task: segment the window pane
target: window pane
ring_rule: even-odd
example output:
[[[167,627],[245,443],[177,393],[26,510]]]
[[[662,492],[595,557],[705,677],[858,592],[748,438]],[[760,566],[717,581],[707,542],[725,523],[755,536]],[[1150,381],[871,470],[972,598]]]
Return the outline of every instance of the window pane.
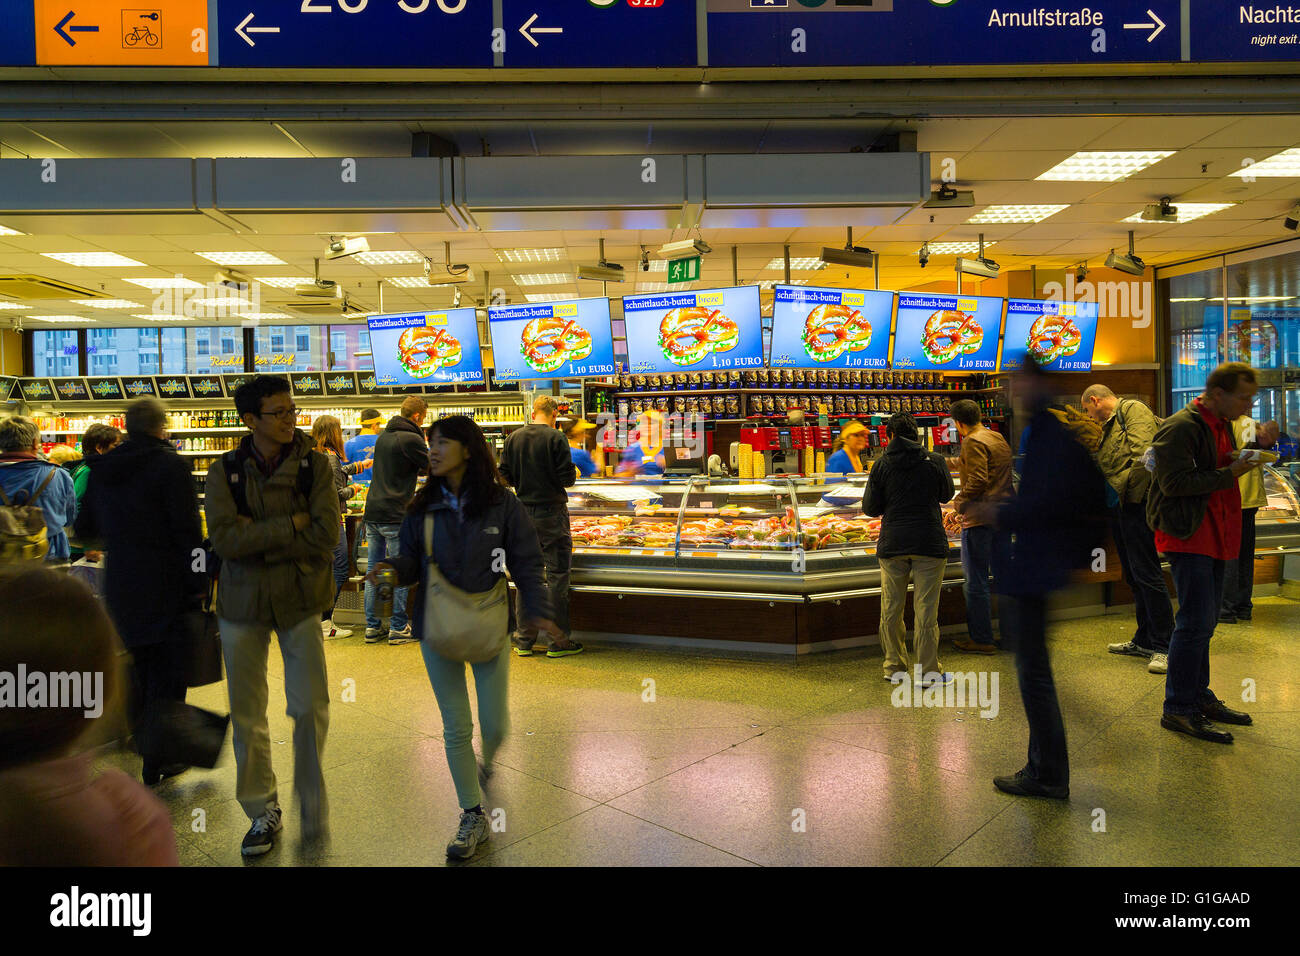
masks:
[[[186,330],[181,328],[165,328],[160,330],[161,354],[161,374],[183,374],[187,373],[186,350]],[[228,371],[239,371],[242,369],[231,369]]]
[[[158,357],[160,330],[152,328],[123,328],[119,329],[90,329],[88,337],[88,366],[90,375],[137,374],[154,374],[158,372]]]
[[[1222,271],[1216,264],[1205,271],[1161,281],[1162,291],[1169,304],[1171,345],[1171,410],[1178,410],[1203,390],[1207,374],[1221,362],[1221,333],[1223,328]]]
[[[356,353],[370,351],[368,331],[363,323],[329,326],[332,357],[330,370],[373,371],[372,357],[368,354],[360,356]]]
[[[237,373],[244,370],[243,331],[238,325],[226,327],[196,328],[186,329],[186,367],[182,370],[190,374]]]
[[[326,371],[324,358],[326,326],[258,326],[254,333],[255,351],[254,368],[259,372]]]
[[[75,330],[36,330],[31,333],[33,346],[33,375],[40,376],[73,377],[79,375],[79,349],[77,343],[77,334]]]

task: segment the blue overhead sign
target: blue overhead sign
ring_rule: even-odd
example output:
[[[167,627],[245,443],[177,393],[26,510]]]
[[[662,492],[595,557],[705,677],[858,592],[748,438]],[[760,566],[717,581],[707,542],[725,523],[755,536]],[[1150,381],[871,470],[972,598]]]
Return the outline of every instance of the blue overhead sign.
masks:
[[[566,3],[540,3],[535,0],[502,0],[502,24],[506,47],[499,65],[516,68],[538,67],[561,68],[584,67],[634,68],[641,67],[694,67],[698,64],[696,3],[692,0],[586,0],[570,0]]]
[[[759,0],[708,0],[709,67],[890,66],[1073,63],[1091,64],[1177,61],[1181,58],[1180,0],[1085,0],[1067,5],[1050,5],[1030,0],[949,0],[943,4],[918,0],[788,0],[784,3]]]
[[[1190,56],[1193,61],[1229,61],[1236,60],[1291,61],[1300,56],[1300,2],[1282,3],[1274,2],[1244,3],[1225,0],[1195,0]]]
[[[0,65],[11,66],[32,66],[36,64],[35,45],[35,20],[34,5],[27,3],[6,4],[4,29],[0,31]]]

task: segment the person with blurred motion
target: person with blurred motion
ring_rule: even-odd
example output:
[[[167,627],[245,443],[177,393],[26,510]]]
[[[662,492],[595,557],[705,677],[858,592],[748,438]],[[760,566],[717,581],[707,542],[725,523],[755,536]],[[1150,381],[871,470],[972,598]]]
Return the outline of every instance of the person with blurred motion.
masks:
[[[368,463],[355,475],[358,481],[367,482],[372,478],[373,451],[383,422],[382,413],[376,408],[365,408],[360,413],[360,432],[344,444],[344,459],[347,464]]]
[[[418,477],[427,469],[428,448],[422,429],[427,413],[427,404],[423,398],[411,394],[404,399],[397,416],[391,418],[383,432],[378,435],[372,451],[371,483],[367,494],[364,515],[368,565],[374,565],[397,549],[400,524],[415,491]],[[365,588],[364,605],[366,622],[365,641],[369,644],[387,642],[390,646],[414,642],[406,611],[407,593],[404,588],[395,593],[391,619],[381,621],[378,615],[376,587],[368,581]]]
[[[347,502],[358,492],[361,486],[348,481],[348,475],[355,475],[371,466],[373,460],[367,459],[345,464],[342,458],[345,454],[340,420],[333,416],[323,415],[313,421],[311,435],[315,451],[326,456],[331,466],[335,487],[338,493],[341,513],[346,513]],[[337,627],[331,617],[343,587],[349,577],[350,557],[348,552],[346,522],[341,515],[337,546],[334,552],[333,570],[335,586],[333,601],[328,609],[322,613],[321,627],[325,639],[343,639],[352,636],[351,629]]]
[[[576,482],[576,471],[568,444],[555,426],[559,406],[551,395],[538,395],[534,401],[532,423],[512,432],[506,439],[499,461],[500,475],[515,491],[535,530],[544,560],[546,583],[560,636],[548,642],[547,658],[556,658],[574,655],[583,651],[583,645],[569,638],[569,579],[572,560],[572,542],[566,492]],[[526,615],[522,591],[516,594],[517,631],[513,638],[514,652],[521,657],[531,656],[539,634]]]
[[[667,437],[663,414],[656,410],[645,410],[637,417],[636,440],[625,449],[616,470],[617,477],[662,476],[666,468],[666,460],[663,449]]]
[[[596,427],[594,424],[583,419],[578,419],[565,424],[563,431],[570,447],[570,457],[578,472],[579,477],[588,478],[598,475],[599,467],[591,454],[586,447],[586,436],[588,431]]]
[[[1267,506],[1262,470],[1252,469],[1241,475],[1238,480],[1241,497],[1242,533],[1238,556],[1228,559],[1225,565],[1223,602],[1219,613],[1219,624],[1251,623],[1253,609],[1253,591],[1256,536],[1256,518],[1259,508]],[[1276,422],[1257,423],[1246,414],[1233,422],[1233,434],[1238,448],[1270,451],[1277,442],[1280,432]]]
[[[176,840],[168,810],[154,794],[120,770],[95,768],[94,751],[120,732],[120,646],[103,604],[78,580],[38,565],[0,574],[0,673],[16,674],[22,666],[29,673],[74,675],[77,692],[41,707],[0,706],[0,866],[61,867],[179,866]]]
[[[1231,423],[1251,410],[1258,387],[1254,370],[1242,362],[1220,364],[1208,377],[1204,393],[1166,419],[1153,438],[1154,478],[1147,502],[1147,518],[1155,533],[1156,549],[1168,557],[1179,602],[1170,648],[1162,727],[1211,742],[1231,744],[1234,736],[1216,726],[1214,722],[1245,726],[1253,722],[1249,714],[1231,709],[1210,690],[1210,645],[1223,601],[1226,562],[1238,559],[1241,549],[1242,525],[1239,477],[1259,467],[1257,459],[1235,456],[1236,447]]]
[[[1015,635],[1018,684],[1029,727],[1028,757],[1025,767],[1013,775],[994,777],[994,787],[1011,795],[1066,799],[1069,795],[1069,762],[1066,736],[1046,642],[1047,603],[1051,593],[1068,585],[1072,571],[1088,566],[1104,538],[1107,485],[1093,457],[1100,444],[1100,427],[1076,409],[1051,407],[1051,380],[1029,357],[1013,382],[1017,403],[1030,418],[1018,493],[999,504],[978,506],[1001,530],[1014,533],[1010,570],[997,584],[999,593],[1011,595],[1016,600]]]
[[[954,498],[954,510],[962,516],[961,551],[964,579],[963,588],[967,611],[968,635],[953,640],[954,647],[967,652],[991,654],[996,652],[992,623],[989,578],[1008,571],[1010,555],[1010,534],[994,527],[975,505],[987,503],[997,505],[1013,495],[1011,450],[1003,435],[983,426],[980,408],[974,401],[963,398],[952,405],[951,414],[961,441],[959,467],[961,490]],[[1009,631],[1008,618],[1012,616],[1010,598],[1004,595],[999,602],[1000,629],[1004,635]]]
[[[72,476],[84,459],[82,453],[71,446],[64,444],[57,444],[44,453],[46,460],[66,470]]]
[[[542,551],[525,507],[506,487],[480,428],[466,416],[451,416],[435,421],[430,430],[429,480],[415,497],[401,526],[400,549],[382,562],[395,570],[400,583],[414,587],[413,620],[442,721],[446,755],[461,811],[456,832],[446,849],[449,858],[466,861],[489,836],[488,821],[482,807],[482,791],[493,775],[493,759],[509,729],[507,684],[510,645],[503,628],[500,653],[488,661],[472,664],[482,741],[482,762],[477,764],[472,744],[474,729],[464,662],[443,657],[434,647],[426,623],[437,613],[429,596],[442,580],[473,595],[493,590],[507,569],[520,595],[521,619],[533,632],[544,631],[554,641],[564,636],[553,620]]]
[[[75,495],[79,512],[84,500],[86,488],[90,474],[90,461],[110,451],[122,442],[123,438],[122,432],[116,427],[100,423],[94,423],[83,433],[81,445],[84,457],[72,473]],[[82,554],[91,561],[98,562],[102,557],[102,553],[94,550],[84,551],[76,545],[71,545],[71,556],[74,560]]]
[[[1132,640],[1107,645],[1109,653],[1139,657],[1147,661],[1149,673],[1167,673],[1169,641],[1174,625],[1173,608],[1152,531],[1146,520],[1145,501],[1152,477],[1141,461],[1157,430],[1156,417],[1146,405],[1136,399],[1120,399],[1106,385],[1094,384],[1084,391],[1080,402],[1085,413],[1102,425],[1102,442],[1097,454],[1098,464],[1119,501],[1111,512],[1111,530],[1121,564],[1124,579],[1134,596],[1137,629]]]
[[[951,683],[952,675],[943,672],[938,657],[939,633],[937,617],[941,583],[946,569],[949,546],[939,507],[953,498],[954,485],[944,457],[923,448],[915,420],[907,411],[893,414],[886,424],[889,445],[873,469],[862,506],[865,514],[883,519],[876,551],[881,570],[881,616],[880,627],[885,681],[898,682],[910,679],[903,618],[910,575],[914,590],[915,628],[915,683],[925,686]]]
[[[0,421],[0,507],[18,506],[39,507],[45,520],[46,550],[43,560],[52,564],[66,564],[70,556],[70,547],[65,529],[73,524],[76,516],[76,499],[73,479],[65,469],[40,457],[40,427],[28,417],[12,416]]]
[[[833,446],[833,453],[825,464],[826,474],[860,474],[865,471],[861,457],[868,444],[868,432],[866,427],[857,421],[851,421],[843,427]]]
[[[104,597],[115,626],[132,660],[132,692],[129,710],[133,728],[153,727],[163,720],[167,702],[185,702],[187,687],[186,663],[193,637],[192,616],[200,613],[208,585],[204,567],[195,568],[195,555],[201,555],[203,538],[190,466],[166,438],[167,411],[157,398],[140,398],[127,405],[125,417],[128,440],[91,460],[84,504],[74,527],[79,540],[101,547],[109,556],[104,572]],[[156,754],[142,751],[144,783],[151,785],[187,769],[183,764],[164,764]],[[145,734],[144,739],[157,740],[157,734]]]
[[[328,810],[321,764],[329,719],[329,687],[319,614],[330,606],[334,590],[330,572],[340,523],[339,500],[328,459],[313,451],[311,439],[295,427],[297,415],[287,379],[259,374],[235,389],[236,412],[250,432],[237,448],[214,461],[205,480],[205,507],[212,548],[221,560],[216,609],[226,669],[237,771],[237,798],[252,824],[240,848],[244,856],[268,853],[282,824],[267,721],[268,691],[267,665],[271,631],[276,633],[283,662],[287,714],[293,719],[294,786],[301,810],[303,838],[311,843],[326,837]]]

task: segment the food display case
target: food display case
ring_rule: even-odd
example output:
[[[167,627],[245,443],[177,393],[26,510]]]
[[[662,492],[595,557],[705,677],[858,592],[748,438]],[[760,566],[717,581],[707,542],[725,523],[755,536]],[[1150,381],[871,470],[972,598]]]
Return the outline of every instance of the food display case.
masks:
[[[1278,466],[1264,465],[1261,470],[1267,502],[1256,514],[1256,552],[1257,558],[1300,550],[1300,495],[1288,473]]]

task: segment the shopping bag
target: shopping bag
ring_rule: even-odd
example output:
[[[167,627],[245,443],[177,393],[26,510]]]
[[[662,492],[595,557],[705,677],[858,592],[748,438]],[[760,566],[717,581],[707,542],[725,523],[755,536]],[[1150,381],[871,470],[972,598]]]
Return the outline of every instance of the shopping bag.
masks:
[[[98,598],[103,599],[104,593],[104,561],[95,562],[83,557],[71,564],[68,570],[69,574],[85,583]]]
[[[206,768],[214,768],[223,747],[230,718],[180,701],[156,701],[134,734],[136,749],[157,765],[178,764]]]
[[[217,618],[212,608],[212,582],[208,580],[207,592],[200,608],[185,615],[186,644],[185,673],[187,687],[199,687],[219,682],[223,679],[223,657]]]

